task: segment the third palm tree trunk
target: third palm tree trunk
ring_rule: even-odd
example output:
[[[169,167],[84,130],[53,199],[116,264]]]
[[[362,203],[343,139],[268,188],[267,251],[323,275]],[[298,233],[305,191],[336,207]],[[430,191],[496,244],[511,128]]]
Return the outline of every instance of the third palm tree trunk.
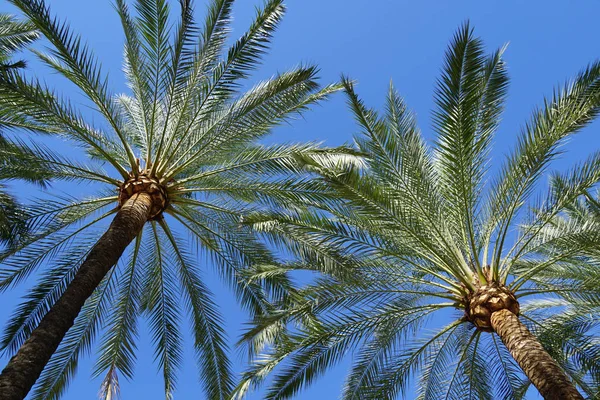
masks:
[[[556,362],[545,350],[533,334],[522,324],[517,315],[506,309],[492,313],[491,320],[492,328],[496,332],[527,376],[543,397],[547,400],[584,400],[568,377]]]
[[[10,361],[0,375],[0,400],[23,400],[30,390],[73,323],[85,302],[91,295],[111,268],[115,265],[130,242],[137,236],[150,216],[152,200],[148,194],[141,192],[133,196],[125,202],[115,217],[106,233],[102,236],[93,248],[64,293],[40,322]]]

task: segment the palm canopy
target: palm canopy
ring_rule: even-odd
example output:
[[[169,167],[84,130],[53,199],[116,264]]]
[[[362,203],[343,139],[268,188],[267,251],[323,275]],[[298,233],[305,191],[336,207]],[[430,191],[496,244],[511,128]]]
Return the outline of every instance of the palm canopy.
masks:
[[[26,278],[43,265],[50,265],[40,273],[38,284],[30,291],[9,322],[1,341],[5,352],[11,354],[20,347],[57,299],[64,293],[101,232],[98,227],[140,189],[157,198],[146,226],[137,236],[125,260],[112,268],[87,302],[39,379],[32,398],[59,398],[75,372],[79,357],[88,351],[95,337],[102,333],[94,375],[104,377],[102,391],[108,399],[118,388],[118,376],[133,377],[138,317],[147,316],[155,347],[155,357],[163,372],[166,396],[171,397],[182,358],[182,305],[190,318],[200,375],[207,398],[224,398],[234,385],[221,318],[209,288],[204,283],[188,239],[195,243],[199,252],[212,259],[246,308],[256,315],[268,312],[267,294],[279,284],[244,282],[239,274],[248,264],[270,262],[272,256],[247,228],[239,226],[240,216],[248,210],[314,202],[329,195],[322,187],[307,184],[306,174],[298,174],[303,157],[344,158],[342,151],[322,149],[315,144],[266,146],[255,143],[275,126],[338,90],[340,85],[318,86],[315,66],[299,66],[242,91],[242,83],[259,64],[285,11],[281,0],[268,0],[258,12],[248,31],[226,49],[233,0],[212,0],[203,25],[196,25],[190,0],[181,0],[176,25],[171,24],[170,4],[163,0],[136,0],[133,14],[124,0],[115,1],[125,34],[124,69],[131,94],[114,95],[94,53],[65,24],[54,18],[42,0],[13,0],[14,4],[30,19],[49,43],[48,51],[34,51],[42,62],[77,86],[103,118],[104,124],[91,123],[73,104],[37,80],[12,71],[0,84],[3,105],[10,108],[24,129],[61,136],[85,150],[90,160],[82,163],[38,145],[35,152],[56,177],[103,186],[92,197],[43,199],[31,208],[28,222],[32,232],[25,242],[3,253],[0,286],[5,291]]]
[[[600,111],[600,63],[591,64],[538,108],[523,129],[514,148],[492,179],[488,170],[493,135],[497,129],[507,93],[508,79],[501,49],[486,56],[482,43],[467,24],[457,32],[446,54],[442,75],[437,84],[433,122],[436,138],[433,147],[425,141],[413,115],[391,85],[383,116],[365,106],[355,93],[352,82],[344,81],[349,105],[362,131],[356,142],[368,165],[365,169],[341,163],[305,160],[311,169],[320,173],[319,184],[326,183],[339,194],[340,201],[324,201],[317,206],[322,212],[257,213],[246,219],[254,228],[299,257],[293,264],[255,268],[254,277],[286,277],[293,270],[306,268],[326,272],[302,290],[289,287],[272,316],[258,319],[244,337],[251,351],[262,353],[236,390],[240,396],[272,372],[267,399],[290,398],[353,350],[352,365],[341,394],[343,399],[392,399],[407,391],[411,380],[417,381],[417,399],[522,398],[530,384],[497,335],[486,333],[493,330],[494,300],[520,318],[555,360],[583,392],[592,397],[599,393],[600,349],[590,330],[600,322],[583,304],[589,296],[598,296],[596,263],[572,265],[572,260],[597,250],[599,235],[596,222],[554,224],[563,209],[600,179],[600,152],[568,171],[552,178],[562,185],[538,201],[538,184],[566,138],[584,128]]]

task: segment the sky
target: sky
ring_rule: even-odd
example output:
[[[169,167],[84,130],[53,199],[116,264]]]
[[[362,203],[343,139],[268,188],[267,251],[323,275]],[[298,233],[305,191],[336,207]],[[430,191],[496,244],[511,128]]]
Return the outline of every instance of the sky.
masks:
[[[427,138],[433,139],[430,120],[434,87],[442,64],[444,52],[453,34],[462,23],[469,20],[490,51],[509,42],[505,56],[511,81],[507,105],[492,154],[492,170],[513,145],[521,127],[534,109],[557,84],[563,83],[590,62],[600,57],[600,25],[596,22],[600,11],[600,2],[595,0],[497,1],[309,0],[288,0],[285,18],[273,41],[272,48],[263,65],[251,78],[250,84],[301,63],[314,63],[321,68],[322,84],[333,82],[343,73],[357,81],[357,92],[369,106],[381,109],[390,79],[414,111]],[[73,31],[81,34],[95,52],[109,76],[113,92],[127,91],[121,71],[123,37],[118,19],[110,0],[47,0],[54,14],[68,21]],[[298,119],[273,131],[269,142],[323,141],[327,146],[350,142],[358,129],[340,93]],[[134,382],[121,381],[122,399],[164,399],[161,378],[153,359],[153,352],[147,328],[142,323],[138,349],[138,359]],[[235,303],[233,294],[208,270],[206,279],[217,295],[232,344],[243,329],[246,316]],[[338,398],[351,355],[300,395],[296,399],[333,399]],[[595,123],[573,139],[566,147],[568,151],[553,167],[563,169],[598,149],[599,124]],[[97,397],[100,379],[90,379],[94,356],[82,360],[77,375],[64,399],[92,399]],[[175,395],[176,400],[203,399],[192,356],[186,356]],[[234,8],[233,38],[239,37],[250,22],[261,0],[238,0]],[[1,294],[0,325],[5,324],[26,286]],[[31,192],[30,188],[13,185],[13,191],[26,201]],[[207,0],[195,0],[198,21],[203,18]],[[244,370],[244,358],[232,351],[236,371]],[[40,68],[38,73],[50,84],[63,84]],[[16,12],[5,0],[0,0],[0,12]],[[248,399],[262,399],[261,392],[254,392]],[[86,188],[73,188],[73,194],[86,192]],[[72,88],[58,87],[66,94],[72,93]],[[30,67],[38,74],[37,65],[31,62]],[[72,191],[67,187],[58,185],[59,190]]]

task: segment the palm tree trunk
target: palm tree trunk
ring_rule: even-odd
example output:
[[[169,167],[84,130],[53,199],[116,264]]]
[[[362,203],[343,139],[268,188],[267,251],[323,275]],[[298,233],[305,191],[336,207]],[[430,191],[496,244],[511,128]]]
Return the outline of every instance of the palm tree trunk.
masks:
[[[544,349],[535,336],[522,324],[517,315],[506,309],[491,314],[491,325],[527,376],[543,397],[547,400],[584,400],[581,395],[565,373],[556,362]]]
[[[111,268],[115,265],[126,248],[142,229],[149,217],[152,205],[152,198],[147,194],[142,192],[136,194],[124,203],[107,230],[92,249],[64,293],[52,307],[10,361],[0,375],[0,400],[23,400],[38,378],[65,335],[70,328],[85,302],[91,295]]]

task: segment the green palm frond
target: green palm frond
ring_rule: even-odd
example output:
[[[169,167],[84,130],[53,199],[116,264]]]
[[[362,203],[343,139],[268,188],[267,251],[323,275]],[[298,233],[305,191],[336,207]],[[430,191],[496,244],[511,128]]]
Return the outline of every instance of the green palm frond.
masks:
[[[183,339],[178,328],[182,318],[181,311],[176,300],[180,297],[180,290],[176,282],[176,277],[173,264],[164,249],[165,239],[160,233],[156,223],[152,223],[150,234],[152,238],[149,244],[150,249],[145,249],[145,253],[149,256],[149,267],[143,279],[142,286],[144,295],[141,300],[141,308],[148,313],[150,329],[155,348],[154,356],[162,371],[164,382],[165,398],[171,398],[176,384],[178,372],[181,366],[183,354]]]
[[[26,15],[42,34],[53,46],[49,54],[36,52],[39,58],[52,68],[78,86],[97,107],[98,111],[104,116],[118,138],[132,168],[136,166],[135,158],[129,144],[122,135],[122,122],[111,99],[113,95],[108,91],[108,83],[104,77],[99,63],[94,57],[87,45],[83,44],[80,37],[71,33],[66,24],[60,22],[51,16],[49,10],[42,1],[24,1],[16,0],[11,2],[16,6]]]
[[[75,237],[105,218],[116,213],[115,209],[105,212],[85,223],[79,228],[73,229],[71,224],[78,222],[97,210],[107,205],[105,197],[91,202],[87,201],[83,203],[84,207],[77,207],[73,213],[70,207],[62,218],[50,223],[38,232],[28,235],[27,239],[13,248],[6,249],[0,256],[3,260],[4,266],[0,272],[0,290],[5,290],[25,279],[45,261],[49,261],[70,245]],[[108,201],[114,202],[114,198]]]
[[[519,240],[513,245],[508,254],[513,256],[513,260],[519,260],[523,256],[544,246],[543,238],[546,238],[550,227],[558,228],[559,213],[572,206],[581,194],[586,192],[600,180],[600,156],[596,153],[583,162],[578,163],[575,167],[565,173],[551,175],[551,190],[540,205],[533,208],[530,219],[527,223],[527,228],[523,230]],[[510,257],[507,257],[508,265],[504,267],[505,273],[511,273]],[[580,223],[586,221],[579,219],[579,223],[572,227],[576,230],[585,227]],[[557,240],[557,231],[551,235],[552,240]]]
[[[124,274],[119,279],[115,301],[116,306],[106,320],[105,324],[107,328],[103,335],[103,339],[100,348],[100,354],[95,365],[94,376],[100,376],[102,373],[106,373],[103,383],[108,393],[119,392],[117,370],[128,379],[132,379],[136,356],[135,352],[136,348],[135,340],[137,336],[137,311],[140,305],[142,293],[142,275],[138,261],[142,238],[142,233],[136,239],[133,251]]]
[[[480,206],[479,201],[486,168],[486,163],[492,138],[499,120],[507,90],[508,80],[502,58],[503,49],[488,57],[484,55],[482,41],[474,36],[472,28],[466,23],[455,36],[446,55],[442,76],[438,81],[438,87],[435,94],[437,108],[433,118],[437,136],[435,155],[438,172],[437,183],[442,192],[447,204],[453,204],[443,213],[452,220],[452,232],[460,238],[462,252],[477,255],[482,244],[476,242],[476,226],[482,223],[476,219]],[[479,256],[469,262],[479,264]]]
[[[3,14],[0,17],[0,53],[7,55],[12,52],[22,49],[26,46],[34,41],[39,36],[33,23],[17,20],[13,15]]]
[[[270,261],[269,253],[248,231],[240,230],[233,237],[229,232],[236,228],[238,221],[232,220],[236,215],[228,215],[223,218],[209,210],[203,213],[200,209],[192,210],[188,206],[187,209],[179,209],[175,219],[183,225],[193,236],[199,247],[203,248],[224,279],[232,288],[244,307],[253,312],[259,314],[264,313],[268,306],[266,297],[260,284],[245,282],[241,277],[242,266],[252,262],[265,262]],[[204,225],[198,221],[205,221]]]
[[[206,385],[206,394],[208,398],[223,398],[223,393],[230,393],[234,384],[230,371],[231,366],[227,356],[227,347],[224,330],[222,326],[223,320],[217,311],[210,290],[205,286],[200,278],[198,269],[193,266],[190,256],[185,254],[169,227],[162,221],[161,226],[170,243],[172,252],[171,257],[176,260],[180,273],[184,296],[188,310],[192,317],[195,335],[194,339],[197,358],[201,373],[201,381]]]
[[[544,101],[544,106],[534,112],[531,121],[525,126],[514,151],[502,167],[500,175],[495,181],[489,193],[487,211],[489,215],[488,242],[495,239],[491,263],[495,269],[500,262],[508,230],[522,205],[531,195],[536,183],[546,170],[548,165],[560,152],[560,146],[568,136],[577,132],[592,121],[600,110],[598,99],[600,95],[600,63],[596,62],[578,74],[571,83],[556,91],[551,99]]]
[[[4,191],[5,187],[0,184],[0,241],[10,245],[19,241],[21,237],[27,233],[27,227],[24,221],[26,218],[26,214],[22,207],[16,201],[12,196]]]
[[[50,90],[35,79],[29,80],[17,74],[13,74],[2,86],[3,101],[11,102],[18,115],[25,115],[37,122],[32,122],[32,127],[43,125],[42,131],[52,132],[58,132],[86,147],[91,155],[98,157],[109,163],[121,173],[122,177],[127,177],[127,171],[124,165],[126,161],[118,152],[119,146],[103,133],[85,123],[82,116],[74,110],[70,103],[59,98]]]

